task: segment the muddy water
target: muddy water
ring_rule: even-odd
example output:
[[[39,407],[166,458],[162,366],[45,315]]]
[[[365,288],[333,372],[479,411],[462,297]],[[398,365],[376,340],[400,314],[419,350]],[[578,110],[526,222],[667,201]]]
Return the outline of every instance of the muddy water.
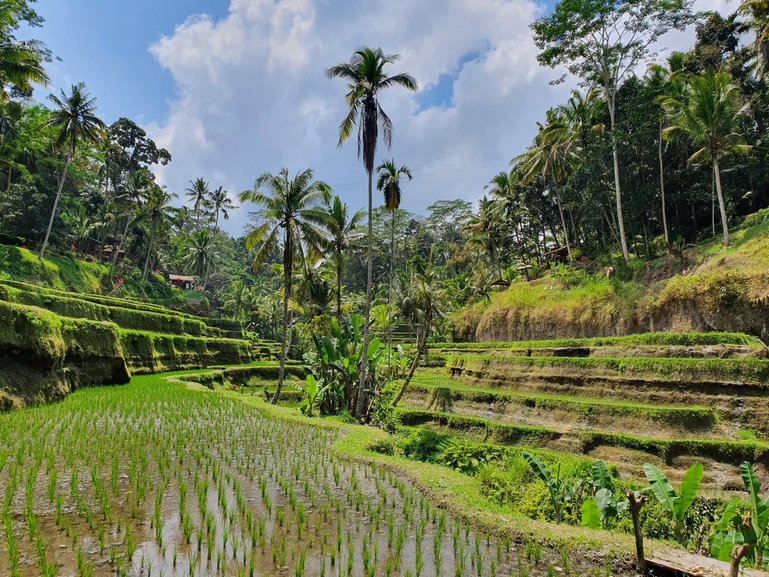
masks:
[[[240,576],[263,575],[436,577],[569,574],[605,575],[605,568],[579,565],[566,553],[547,551],[533,543],[523,548],[475,532],[432,505],[424,496],[383,469],[340,461],[328,453],[337,433],[264,417],[241,403],[214,395],[190,391],[152,376],[136,378],[129,386],[81,391],[59,404],[0,417],[0,495],[3,499],[3,536],[0,575],[24,577],[40,575],[77,576]]]

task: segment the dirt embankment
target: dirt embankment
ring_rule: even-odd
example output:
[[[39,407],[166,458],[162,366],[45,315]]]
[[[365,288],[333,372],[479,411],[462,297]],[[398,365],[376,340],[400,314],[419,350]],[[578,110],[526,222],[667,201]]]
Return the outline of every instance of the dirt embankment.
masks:
[[[455,339],[462,341],[497,341],[614,336],[653,331],[731,331],[748,333],[769,342],[769,212],[757,222],[734,232],[731,248],[725,248],[715,242],[692,247],[677,257],[670,256],[647,263],[636,272],[634,280],[626,281],[586,273],[577,269],[564,271],[530,282],[515,283],[507,290],[493,294],[491,298],[460,310],[450,318],[449,325]]]

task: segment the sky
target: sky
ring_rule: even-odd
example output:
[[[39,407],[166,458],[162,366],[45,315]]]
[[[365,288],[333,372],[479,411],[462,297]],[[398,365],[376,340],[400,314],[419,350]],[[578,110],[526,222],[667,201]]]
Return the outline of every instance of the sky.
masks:
[[[339,123],[345,115],[345,82],[325,76],[328,66],[348,60],[354,50],[367,44],[401,56],[389,73],[410,72],[418,81],[420,90],[413,94],[396,86],[379,99],[395,126],[391,151],[379,144],[376,157],[408,165],[415,179],[403,185],[402,208],[419,213],[438,200],[461,198],[474,202],[483,195],[485,185],[531,142],[547,108],[565,101],[575,83],[549,84],[559,73],[537,65],[529,24],[548,10],[547,4],[526,0],[371,0],[364,2],[333,0],[38,0],[37,9],[47,22],[32,34],[47,43],[57,59],[48,65],[51,87],[36,92],[37,99],[81,81],[97,99],[98,113],[107,124],[125,116],[143,126],[158,144],[171,151],[173,162],[156,170],[160,182],[182,199],[190,181],[203,176],[213,187],[223,186],[234,196],[252,186],[257,175],[287,167],[292,174],[309,167],[354,209],[366,206],[366,177],[354,139],[337,148]],[[242,233],[253,207],[246,206],[234,211],[223,227],[234,236]],[[695,38],[692,29],[665,37],[662,48],[688,49]],[[697,9],[734,10],[723,0],[697,0]],[[377,192],[374,205],[382,203]]]

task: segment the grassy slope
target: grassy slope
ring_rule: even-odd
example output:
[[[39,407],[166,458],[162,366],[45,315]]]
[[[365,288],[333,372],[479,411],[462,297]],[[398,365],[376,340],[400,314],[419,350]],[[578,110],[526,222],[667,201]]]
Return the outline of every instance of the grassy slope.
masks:
[[[488,302],[479,302],[455,313],[450,321],[457,340],[516,340],[621,335],[652,330],[736,330],[758,335],[766,322],[769,296],[769,209],[750,216],[741,227],[733,231],[731,247],[724,249],[716,239],[685,250],[685,261],[668,256],[646,264],[642,272],[639,266],[634,280],[624,282],[615,278],[607,279],[600,273],[592,276],[563,272],[530,282],[515,283],[506,291],[494,294]]]
[[[34,252],[16,246],[0,245],[0,280],[18,281],[36,284],[55,289],[90,294],[106,294],[111,291],[117,278],[112,266],[108,264],[77,259],[70,255],[58,256],[48,255],[41,261]],[[183,299],[178,291],[171,289],[164,281],[154,278],[147,282],[140,281],[141,271],[134,269],[136,274],[132,277],[126,278],[125,283],[120,290],[120,295],[161,300],[177,297]]]

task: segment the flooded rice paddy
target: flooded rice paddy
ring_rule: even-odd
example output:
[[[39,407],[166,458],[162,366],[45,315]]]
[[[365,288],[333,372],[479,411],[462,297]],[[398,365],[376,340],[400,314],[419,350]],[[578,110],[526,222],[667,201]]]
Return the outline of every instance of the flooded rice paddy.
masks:
[[[534,541],[519,547],[507,540],[476,532],[430,503],[424,495],[383,468],[339,460],[329,452],[339,432],[268,417],[236,400],[211,393],[194,391],[158,376],[136,377],[129,386],[80,390],[61,403],[0,416],[0,496],[3,500],[0,575],[15,577],[38,576],[235,576],[276,575],[346,577],[396,576],[401,577],[477,577],[573,574],[605,575],[609,570],[572,568],[568,552],[545,551]]]

